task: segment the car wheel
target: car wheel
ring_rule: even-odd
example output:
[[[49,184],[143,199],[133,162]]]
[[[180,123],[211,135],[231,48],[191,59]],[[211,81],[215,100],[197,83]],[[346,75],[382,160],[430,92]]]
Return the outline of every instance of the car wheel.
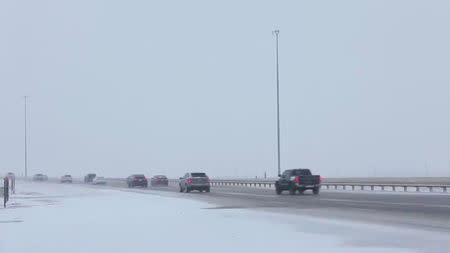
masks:
[[[279,195],[283,192],[282,191],[279,187],[276,187],[276,194]]]
[[[315,187],[313,190],[313,194],[318,195],[320,191],[318,187]]]
[[[205,192],[209,193],[210,191],[210,187],[209,187],[205,189]]]
[[[186,189],[186,193],[189,193],[191,190],[187,185],[185,191]]]
[[[289,190],[289,194],[291,195],[295,195],[296,192],[296,188],[291,186]]]

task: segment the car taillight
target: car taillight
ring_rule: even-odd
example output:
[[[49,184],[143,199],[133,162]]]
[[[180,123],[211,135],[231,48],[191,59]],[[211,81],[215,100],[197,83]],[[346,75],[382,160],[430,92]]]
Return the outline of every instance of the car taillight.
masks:
[[[295,180],[297,182],[301,181],[300,180],[298,176]]]
[[[322,181],[324,179],[321,177],[319,177],[319,181]]]
[[[137,181],[137,178],[133,178],[134,181]]]
[[[187,182],[190,183],[191,183],[191,179],[188,179]]]
[[[146,181],[147,181],[147,178],[142,179]]]
[[[211,182],[209,178],[207,178],[207,182],[210,183]]]

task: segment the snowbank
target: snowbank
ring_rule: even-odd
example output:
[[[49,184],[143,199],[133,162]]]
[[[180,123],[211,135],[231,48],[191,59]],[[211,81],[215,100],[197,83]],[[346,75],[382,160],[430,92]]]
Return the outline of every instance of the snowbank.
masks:
[[[0,252],[66,253],[77,252],[103,252],[107,253],[139,251],[152,252],[259,252],[349,252],[403,252],[428,251],[423,244],[423,237],[427,236],[439,243],[443,238],[436,234],[374,226],[316,219],[307,217],[285,215],[238,209],[223,209],[200,202],[179,198],[132,192],[119,191],[108,189],[95,189],[73,185],[39,184],[26,183],[18,186],[18,194],[14,196],[8,208],[0,210]]]

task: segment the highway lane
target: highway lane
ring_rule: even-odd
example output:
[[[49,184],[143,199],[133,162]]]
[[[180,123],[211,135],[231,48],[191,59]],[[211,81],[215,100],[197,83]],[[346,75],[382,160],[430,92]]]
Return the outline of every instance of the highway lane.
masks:
[[[186,197],[204,201],[214,204],[221,208],[234,208],[259,209],[267,211],[314,216],[327,219],[332,218],[389,225],[410,227],[429,230],[438,230],[443,232],[450,233],[450,195],[438,194],[396,193],[370,193],[323,191],[318,197],[309,193],[292,196],[286,193],[282,195],[276,195],[273,189],[259,189],[243,187],[213,187],[210,194],[193,192],[189,193],[177,193],[182,197]],[[152,186],[151,191],[158,191],[179,192],[178,187],[171,186],[166,188]]]
[[[308,192],[303,195],[292,196],[285,193],[281,195],[276,195],[273,189],[258,189],[246,187],[224,186],[211,187],[211,193],[200,193],[196,192],[186,193],[180,193],[179,188],[174,185],[167,187],[150,187],[146,189],[128,189],[123,182],[114,182],[107,186],[124,191],[130,191],[138,193],[167,195],[173,197],[188,198],[207,202],[212,204],[216,207],[210,209],[224,209],[231,208],[254,209],[298,215],[305,215],[328,219],[341,219],[354,221],[405,227],[444,232],[450,234],[450,195],[446,194],[420,193],[387,193],[328,191],[324,190],[317,196]],[[101,188],[104,186],[88,186]]]

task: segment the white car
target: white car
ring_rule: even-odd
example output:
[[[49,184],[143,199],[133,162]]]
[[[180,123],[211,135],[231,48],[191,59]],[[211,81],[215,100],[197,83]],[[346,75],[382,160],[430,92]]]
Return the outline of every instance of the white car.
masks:
[[[106,181],[104,177],[95,177],[92,182],[92,184],[96,185],[99,184],[106,184]]]
[[[71,175],[64,175],[63,177],[62,175],[60,182],[63,183],[72,183],[73,180],[72,179]]]
[[[48,177],[46,175],[42,174],[38,173],[40,174],[35,174],[33,177],[33,181],[47,181],[48,179]]]

